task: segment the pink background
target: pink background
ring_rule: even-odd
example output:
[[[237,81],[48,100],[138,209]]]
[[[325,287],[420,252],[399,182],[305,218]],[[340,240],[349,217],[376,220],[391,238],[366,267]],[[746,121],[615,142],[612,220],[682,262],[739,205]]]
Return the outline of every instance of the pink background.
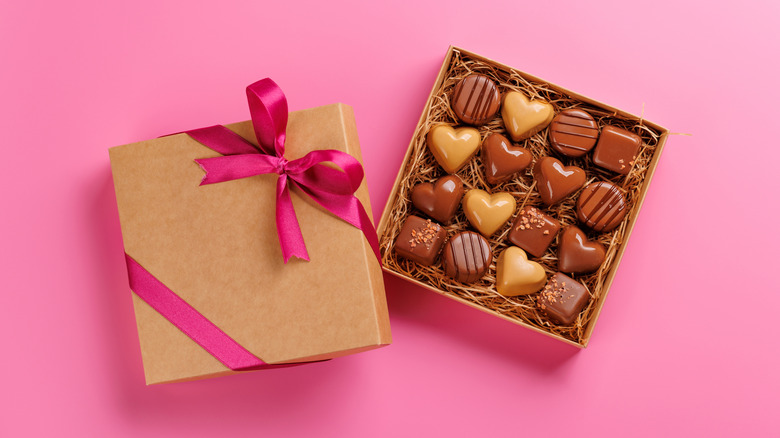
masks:
[[[476,2],[396,5],[357,1],[267,5],[256,2],[131,1],[5,2],[0,9],[0,130],[3,136],[0,166],[0,263],[2,267],[0,436],[438,436],[567,434],[620,436],[707,435],[774,435],[779,433],[778,278],[777,138],[780,4],[773,0],[716,5],[711,2],[543,2],[535,6],[513,0],[485,7]],[[411,135],[449,43],[456,44],[623,109],[640,114],[675,131],[694,136],[671,136],[589,349],[579,350],[386,276],[395,343],[388,348],[316,365],[171,385],[145,387],[106,148],[182,130],[247,119],[244,86],[269,75],[284,88],[293,110],[341,101],[355,107],[375,217],[379,217]]]

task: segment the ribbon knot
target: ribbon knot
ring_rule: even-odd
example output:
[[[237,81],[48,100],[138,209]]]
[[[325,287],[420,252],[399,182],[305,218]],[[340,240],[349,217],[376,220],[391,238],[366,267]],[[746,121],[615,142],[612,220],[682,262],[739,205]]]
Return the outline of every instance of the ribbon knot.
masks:
[[[282,157],[278,157],[277,156],[278,160],[276,164],[276,173],[279,175],[285,174],[287,171],[287,165],[289,162],[286,158]]]
[[[289,161],[284,157],[288,109],[285,95],[275,82],[268,78],[247,86],[247,94],[254,132],[258,142],[258,147],[221,125],[187,131],[192,138],[224,156],[195,160],[205,172],[201,185],[217,183],[269,173],[279,174],[276,193],[276,223],[279,240],[285,263],[293,256],[309,261],[309,257],[290,197],[290,185],[295,186],[331,213],[348,223],[362,230],[381,265],[381,260],[376,232],[364,208],[354,194],[360,185],[364,176],[361,164],[353,156],[338,150],[315,150],[298,159]],[[338,170],[321,164],[328,161],[336,165]]]

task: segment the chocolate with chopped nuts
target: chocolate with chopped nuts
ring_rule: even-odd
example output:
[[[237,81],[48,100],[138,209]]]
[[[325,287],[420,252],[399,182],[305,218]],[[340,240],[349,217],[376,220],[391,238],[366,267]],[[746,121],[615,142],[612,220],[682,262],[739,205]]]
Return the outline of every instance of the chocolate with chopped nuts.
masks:
[[[395,243],[395,251],[401,256],[425,266],[431,266],[435,262],[447,235],[446,231],[438,224],[429,219],[425,219],[412,215],[407,218]]]
[[[582,284],[558,271],[548,282],[539,294],[537,305],[548,317],[552,321],[561,325],[570,325],[575,322],[579,314],[586,304],[589,298],[589,294],[586,288]]]
[[[541,257],[550,245],[561,227],[560,222],[552,217],[544,213],[535,207],[525,206],[520,211],[515,220],[509,233],[508,238],[513,244],[523,249],[534,257]]]

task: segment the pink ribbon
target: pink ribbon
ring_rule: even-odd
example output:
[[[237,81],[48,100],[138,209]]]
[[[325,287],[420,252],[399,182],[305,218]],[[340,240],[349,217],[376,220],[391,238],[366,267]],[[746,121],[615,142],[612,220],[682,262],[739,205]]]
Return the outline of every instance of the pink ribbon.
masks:
[[[284,156],[288,110],[286,97],[277,84],[267,77],[247,87],[247,94],[252,121],[259,148],[223,126],[219,125],[185,132],[196,140],[224,156],[195,160],[206,173],[200,185],[217,183],[269,173],[279,174],[276,192],[276,225],[281,248],[285,263],[293,256],[309,261],[309,257],[292,202],[289,189],[290,185],[297,187],[327,210],[363,232],[381,264],[377,235],[365,210],[360,202],[354,195],[364,176],[362,166],[355,158],[344,152],[336,150],[314,150],[298,160],[288,161]],[[341,171],[322,165],[323,161],[334,163]]]
[[[271,368],[280,368],[300,365],[308,362],[304,362],[285,364],[268,364],[248,351],[156,278],[131,257],[125,253],[130,287],[138,296],[227,367],[235,371],[244,371]]]

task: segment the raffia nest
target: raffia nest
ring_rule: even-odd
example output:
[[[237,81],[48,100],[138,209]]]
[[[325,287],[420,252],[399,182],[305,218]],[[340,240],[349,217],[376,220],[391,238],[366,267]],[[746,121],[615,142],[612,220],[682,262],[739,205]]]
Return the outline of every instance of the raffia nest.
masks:
[[[417,280],[448,295],[456,296],[489,310],[581,345],[585,344],[585,332],[594,319],[601,297],[606,293],[605,282],[609,273],[616,265],[616,255],[625,238],[628,219],[610,233],[594,233],[581,226],[589,238],[601,242],[607,249],[606,260],[594,274],[574,276],[588,289],[591,299],[572,326],[560,326],[550,322],[536,306],[537,294],[515,297],[505,297],[497,293],[495,287],[496,262],[498,254],[510,245],[507,237],[517,212],[525,205],[536,206],[558,219],[564,225],[577,224],[575,204],[579,191],[549,208],[544,207],[535,188],[530,166],[511,180],[491,188],[486,182],[479,154],[457,173],[463,181],[465,189],[480,188],[490,193],[509,192],[517,199],[518,207],[509,222],[489,240],[494,257],[487,274],[475,284],[463,284],[445,276],[441,265],[426,267],[397,256],[392,248],[403,224],[410,213],[425,217],[411,204],[411,191],[416,184],[433,181],[447,174],[437,163],[426,145],[426,135],[430,128],[441,123],[460,124],[451,109],[449,99],[457,82],[472,73],[484,74],[496,80],[502,93],[512,90],[521,92],[533,99],[544,99],[552,104],[556,112],[570,108],[581,108],[594,116],[600,128],[608,124],[626,129],[641,136],[643,143],[632,171],[625,177],[594,166],[589,154],[582,158],[570,159],[551,153],[547,128],[520,144],[532,152],[535,163],[539,157],[554,155],[566,165],[576,165],[585,170],[588,177],[587,184],[597,181],[609,181],[623,188],[630,214],[636,207],[647,171],[661,135],[644,124],[643,120],[626,118],[566,95],[544,83],[531,82],[513,70],[506,71],[455,50],[442,86],[435,92],[426,118],[414,133],[411,156],[403,170],[396,197],[392,204],[385,231],[379,240],[385,268],[404,276]],[[536,259],[550,275],[557,271],[557,238],[543,256]],[[444,225],[450,237],[462,230],[473,230],[461,210],[450,223]],[[508,136],[499,113],[491,122],[478,128],[483,138],[494,131]]]

